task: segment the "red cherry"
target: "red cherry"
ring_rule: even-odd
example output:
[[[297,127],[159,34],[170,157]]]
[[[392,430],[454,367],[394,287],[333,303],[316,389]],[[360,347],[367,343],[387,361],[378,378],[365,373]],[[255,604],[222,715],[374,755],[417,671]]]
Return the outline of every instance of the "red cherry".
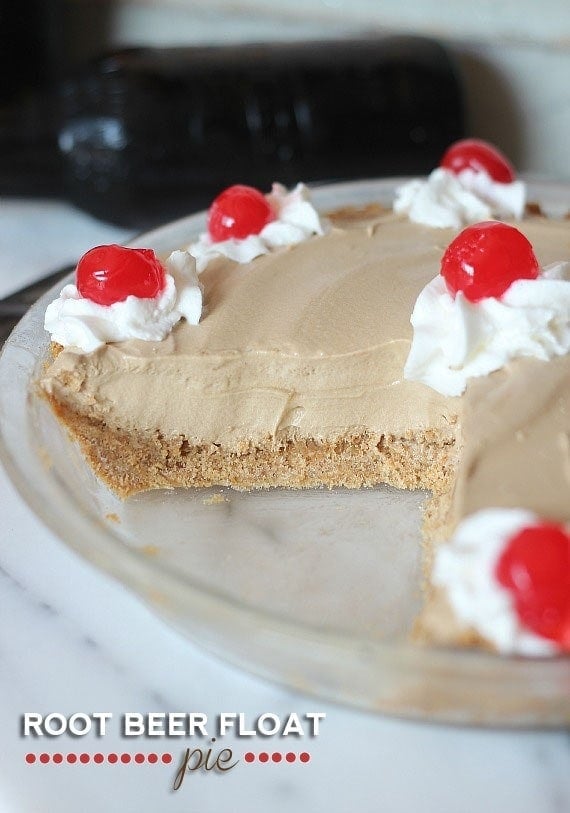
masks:
[[[100,305],[108,305],[124,300],[130,295],[142,298],[153,298],[163,290],[165,285],[165,274],[163,266],[151,249],[128,248],[114,244],[95,247],[86,253],[79,261],[76,271],[76,285],[81,295]]]
[[[456,142],[450,146],[444,154],[439,165],[457,174],[468,168],[478,172],[484,170],[494,180],[501,183],[512,183],[516,177],[515,170],[504,154],[491,144],[483,140],[477,139],[464,139]]]
[[[243,185],[234,185],[224,190],[212,203],[208,215],[208,231],[213,241],[222,241],[232,238],[242,239],[252,234],[258,234],[266,224],[275,219],[275,214],[265,196],[255,188]]]
[[[476,302],[487,297],[500,297],[515,280],[522,279],[535,279],[539,274],[540,268],[531,244],[525,236],[513,226],[497,221],[487,221],[467,227],[448,245],[441,262],[441,273],[445,280],[450,293],[454,296],[460,290],[470,302]]]
[[[519,620],[523,626],[541,636],[556,642],[564,649],[570,651],[570,536],[563,527],[554,523],[544,523],[525,528],[510,539],[496,566],[496,575],[498,582],[511,592]]]

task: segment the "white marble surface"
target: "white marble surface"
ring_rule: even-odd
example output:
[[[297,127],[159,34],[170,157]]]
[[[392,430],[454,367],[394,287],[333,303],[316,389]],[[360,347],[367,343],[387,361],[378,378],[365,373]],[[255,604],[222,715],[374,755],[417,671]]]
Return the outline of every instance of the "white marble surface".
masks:
[[[128,239],[129,233],[124,229],[100,222],[88,214],[57,200],[45,200],[39,203],[24,199],[0,198],[0,298],[5,297],[57,269],[71,264],[83,253],[93,246],[105,242],[120,242]]]
[[[123,588],[75,556],[39,523],[15,492],[4,471],[0,471],[0,618],[0,749],[0,813],[75,813],[176,811],[361,811],[464,813],[485,810],[552,813],[570,810],[570,735],[566,732],[513,732],[470,730],[399,721],[356,712],[291,692],[250,677],[204,654],[169,628]],[[104,740],[89,736],[79,739],[64,736],[36,745],[20,735],[20,717],[26,711],[48,712],[112,711],[117,719],[125,711],[202,711],[213,717],[221,711],[241,711],[251,720],[267,710],[279,714],[325,711],[327,716],[318,738],[281,745],[282,750],[309,751],[313,757],[307,765],[240,764],[226,775],[205,772],[188,776],[179,792],[171,791],[174,767],[159,765],[26,765],[26,752],[170,751],[177,761],[184,747],[176,740],[133,743],[119,737],[114,726]],[[60,223],[41,237],[47,253],[56,242],[70,212],[62,208]],[[230,737],[230,745],[240,757],[249,746]],[[262,743],[269,750],[279,749],[279,740]],[[258,752],[262,746],[258,741],[249,747]],[[0,233],[7,207],[0,214]]]

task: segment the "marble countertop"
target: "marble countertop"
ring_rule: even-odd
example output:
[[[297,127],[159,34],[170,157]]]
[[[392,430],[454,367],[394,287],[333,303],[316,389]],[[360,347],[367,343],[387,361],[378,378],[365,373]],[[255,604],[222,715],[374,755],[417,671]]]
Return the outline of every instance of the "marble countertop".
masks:
[[[78,558],[39,522],[17,494],[4,471],[0,470],[1,531],[0,536],[0,710],[1,719],[0,813],[85,813],[145,811],[306,811],[431,811],[461,813],[485,809],[548,813],[570,810],[570,733],[473,730],[402,721],[358,712],[288,691],[245,674],[205,654],[164,624],[124,588]],[[310,754],[309,762],[240,762],[232,771],[186,771],[181,788],[172,790],[184,746],[176,738],[128,740],[120,735],[119,719],[127,712],[192,712],[205,713],[210,721],[223,711],[241,712],[249,722],[268,711],[284,719],[291,713],[325,712],[318,737],[265,740],[266,750]],[[82,240],[92,241],[121,239],[116,229],[90,221],[67,206],[0,201],[0,291],[14,290],[14,269],[7,260],[17,255],[25,274],[22,284],[71,258],[61,254],[60,236],[82,220]],[[114,714],[104,738],[94,735],[33,738],[23,736],[22,715],[34,712],[42,715],[105,712]],[[242,740],[228,736],[223,743],[242,758],[246,749]],[[148,753],[172,753],[172,763],[148,763]],[[69,754],[89,754],[89,763],[67,764]],[[39,217],[43,223],[40,240],[29,239]],[[104,753],[104,763],[94,764],[94,753]],[[129,765],[119,761],[124,752],[132,756]],[[133,760],[137,752],[146,755],[142,765]],[[51,257],[54,266],[46,268],[41,256]],[[55,753],[64,755],[63,764],[53,764]],[[110,752],[119,755],[116,765],[108,762]],[[28,753],[37,755],[34,765],[25,761]],[[38,761],[41,753],[50,755],[47,765]]]

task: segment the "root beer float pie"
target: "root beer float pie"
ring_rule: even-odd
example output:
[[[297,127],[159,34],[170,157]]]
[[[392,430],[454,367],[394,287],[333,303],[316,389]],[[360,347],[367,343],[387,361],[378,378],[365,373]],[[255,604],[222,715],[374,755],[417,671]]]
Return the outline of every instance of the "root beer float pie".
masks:
[[[40,383],[55,412],[78,441],[96,473],[121,497],[152,488],[227,485],[237,488],[389,485],[429,489],[435,494],[425,514],[432,582],[416,631],[417,638],[438,642],[487,645],[506,652],[546,654],[570,648],[570,539],[563,523],[570,518],[570,280],[570,223],[524,216],[524,187],[501,154],[481,142],[455,144],[428,180],[411,182],[398,190],[393,211],[376,206],[340,210],[320,218],[302,185],[290,192],[276,184],[267,197],[249,187],[230,187],[210,208],[208,232],[188,247],[161,259],[149,250],[99,247],[81,258],[74,285],[67,285],[46,313],[46,328],[52,333],[54,356]],[[558,565],[546,576],[535,551],[555,549]],[[526,594],[515,577],[527,565]],[[554,571],[565,574],[554,587]]]

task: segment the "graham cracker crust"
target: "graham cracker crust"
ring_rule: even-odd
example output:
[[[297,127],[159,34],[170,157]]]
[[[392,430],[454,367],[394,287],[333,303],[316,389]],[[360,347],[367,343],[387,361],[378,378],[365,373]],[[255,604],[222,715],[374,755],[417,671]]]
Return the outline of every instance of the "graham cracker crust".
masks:
[[[294,488],[335,487],[358,488],[387,484],[402,489],[427,489],[433,494],[425,506],[422,525],[423,539],[423,606],[410,633],[411,641],[420,645],[491,648],[485,640],[457,620],[445,594],[429,582],[436,545],[451,533],[449,510],[458,454],[460,450],[460,436],[452,430],[446,434],[434,429],[407,433],[401,437],[364,433],[348,435],[325,441],[312,438],[290,436],[278,441],[271,438],[255,445],[244,441],[238,449],[226,449],[215,443],[195,445],[183,436],[165,437],[158,432],[134,432],[110,426],[98,419],[75,411],[43,392],[51,407],[72,438],[78,442],[88,462],[99,478],[121,498],[151,489],[226,486],[239,490],[267,489],[274,487]]]
[[[434,430],[407,433],[401,437],[363,433],[344,436],[324,441],[314,438],[291,436],[278,440],[269,437],[261,443],[253,444],[246,441],[237,449],[226,449],[215,443],[194,444],[183,436],[165,437],[158,432],[131,432],[109,426],[102,421],[77,413],[46,394],[54,412],[81,447],[94,471],[115,493],[124,498],[141,491],[160,488],[226,486],[241,490],[261,489],[273,487],[299,488],[328,487],[362,488],[384,483],[404,489],[427,489],[439,494],[448,487],[454,470],[455,453],[453,436]]]
[[[480,648],[489,651],[495,651],[494,647],[472,628],[460,622],[450,604],[446,594],[442,589],[429,585],[424,596],[424,605],[414,624],[411,635],[411,640],[418,644],[446,647]]]
[[[444,594],[429,583],[436,545],[451,533],[449,510],[458,454],[460,450],[460,435],[452,425],[448,433],[433,429],[402,435],[349,434],[325,441],[314,438],[290,436],[277,441],[269,437],[262,443],[254,444],[244,441],[238,449],[225,449],[217,443],[194,444],[183,436],[165,437],[158,432],[127,431],[85,414],[78,413],[45,392],[40,391],[72,438],[78,442],[88,462],[98,477],[122,499],[151,489],[226,486],[239,490],[267,489],[274,487],[295,488],[334,487],[359,488],[386,484],[409,490],[426,489],[432,494],[425,507],[422,525],[423,539],[423,605],[409,637],[417,644],[428,645],[490,648],[476,632],[459,624]],[[63,349],[53,343],[51,350],[54,357]]]
[[[414,622],[409,638],[416,644],[444,647],[481,648],[490,651],[495,649],[477,631],[459,620],[450,604],[446,592],[432,583],[432,575],[436,551],[440,544],[451,537],[455,529],[455,523],[451,513],[453,491],[451,478],[449,488],[440,493],[434,493],[424,507],[422,521],[422,587],[423,603],[420,611]]]

